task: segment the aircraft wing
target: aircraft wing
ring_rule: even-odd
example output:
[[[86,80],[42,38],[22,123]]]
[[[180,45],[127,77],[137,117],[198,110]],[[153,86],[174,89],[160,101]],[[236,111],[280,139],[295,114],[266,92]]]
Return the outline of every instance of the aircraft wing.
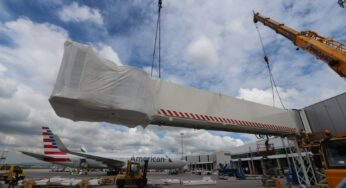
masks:
[[[47,156],[42,154],[34,153],[25,151],[21,151],[21,153],[28,156],[33,157],[40,160],[45,161],[49,160],[50,159],[54,159],[54,157]]]
[[[81,156],[79,157],[84,157],[90,159],[91,159],[102,162],[103,163],[108,165],[113,166],[121,167],[125,165],[125,162],[118,160],[110,158],[100,156],[96,155],[95,155],[84,153],[69,151],[68,152],[74,155]]]
[[[98,161],[99,161],[110,166],[112,166],[121,167],[125,165],[125,162],[123,161],[118,160],[106,157],[95,155],[90,154],[86,153],[83,153],[71,151],[68,149],[66,147],[62,142],[58,136],[56,135],[54,135],[54,137],[56,141],[58,148],[63,152],[65,152],[82,157],[89,158],[87,159],[92,159]]]

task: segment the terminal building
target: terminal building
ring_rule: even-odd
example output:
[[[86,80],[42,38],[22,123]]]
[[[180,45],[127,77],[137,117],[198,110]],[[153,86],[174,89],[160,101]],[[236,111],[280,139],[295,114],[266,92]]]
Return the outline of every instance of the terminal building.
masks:
[[[264,143],[264,139],[263,141],[252,143],[246,144],[242,146],[232,148],[231,151],[221,151],[217,152],[207,155],[195,155],[185,156],[185,159],[188,163],[189,170],[193,171],[196,170],[217,170],[220,164],[230,166],[234,165],[236,166],[240,166],[244,169],[245,173],[252,174],[262,174],[261,162],[262,156],[260,156],[259,151],[263,151],[261,147]],[[287,149],[288,143],[287,139],[284,139],[285,144],[283,145],[281,138],[274,138],[269,140],[269,144],[274,145],[275,154],[268,157],[278,168],[283,170],[288,168],[288,164],[286,156],[286,152],[290,156],[289,152],[284,149]],[[305,153],[302,154],[305,155]]]

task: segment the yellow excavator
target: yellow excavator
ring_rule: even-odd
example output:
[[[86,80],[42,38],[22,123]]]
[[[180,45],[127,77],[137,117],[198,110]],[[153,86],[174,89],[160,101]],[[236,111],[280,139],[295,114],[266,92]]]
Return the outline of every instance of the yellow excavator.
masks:
[[[260,22],[269,27],[286,38],[293,42],[293,44],[299,48],[303,49],[313,55],[327,64],[341,77],[346,78],[346,45],[332,39],[323,37],[319,35],[313,31],[305,31],[299,32],[289,27],[270,18],[264,16],[257,12],[258,13],[254,13],[254,19],[253,17],[255,23]]]

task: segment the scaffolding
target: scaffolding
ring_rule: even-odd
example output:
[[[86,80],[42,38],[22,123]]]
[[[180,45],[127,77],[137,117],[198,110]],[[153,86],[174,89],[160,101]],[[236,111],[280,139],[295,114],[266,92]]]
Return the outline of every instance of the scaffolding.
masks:
[[[273,163],[268,157],[268,156],[275,155],[275,151],[274,144],[269,143],[269,138],[268,136],[266,140],[263,140],[257,141],[257,155],[262,157],[260,161],[261,166],[262,170],[262,185],[266,187],[275,187],[276,183],[277,180],[278,182],[277,175],[278,177],[277,169]]]
[[[287,140],[289,152],[292,159],[293,164],[294,172],[296,175],[299,185],[303,187],[311,187],[318,184],[313,164],[311,160],[311,152],[306,148],[300,148],[298,144],[297,140],[295,136],[291,137],[288,137]]]

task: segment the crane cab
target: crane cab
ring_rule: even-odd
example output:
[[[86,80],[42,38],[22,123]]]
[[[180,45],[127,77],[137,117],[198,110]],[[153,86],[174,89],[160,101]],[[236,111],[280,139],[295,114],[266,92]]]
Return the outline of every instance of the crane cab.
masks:
[[[346,132],[341,135],[328,139],[324,139],[321,143],[320,148],[322,163],[323,166],[325,170],[325,173],[329,188],[330,187],[337,187],[337,186],[346,176]]]

